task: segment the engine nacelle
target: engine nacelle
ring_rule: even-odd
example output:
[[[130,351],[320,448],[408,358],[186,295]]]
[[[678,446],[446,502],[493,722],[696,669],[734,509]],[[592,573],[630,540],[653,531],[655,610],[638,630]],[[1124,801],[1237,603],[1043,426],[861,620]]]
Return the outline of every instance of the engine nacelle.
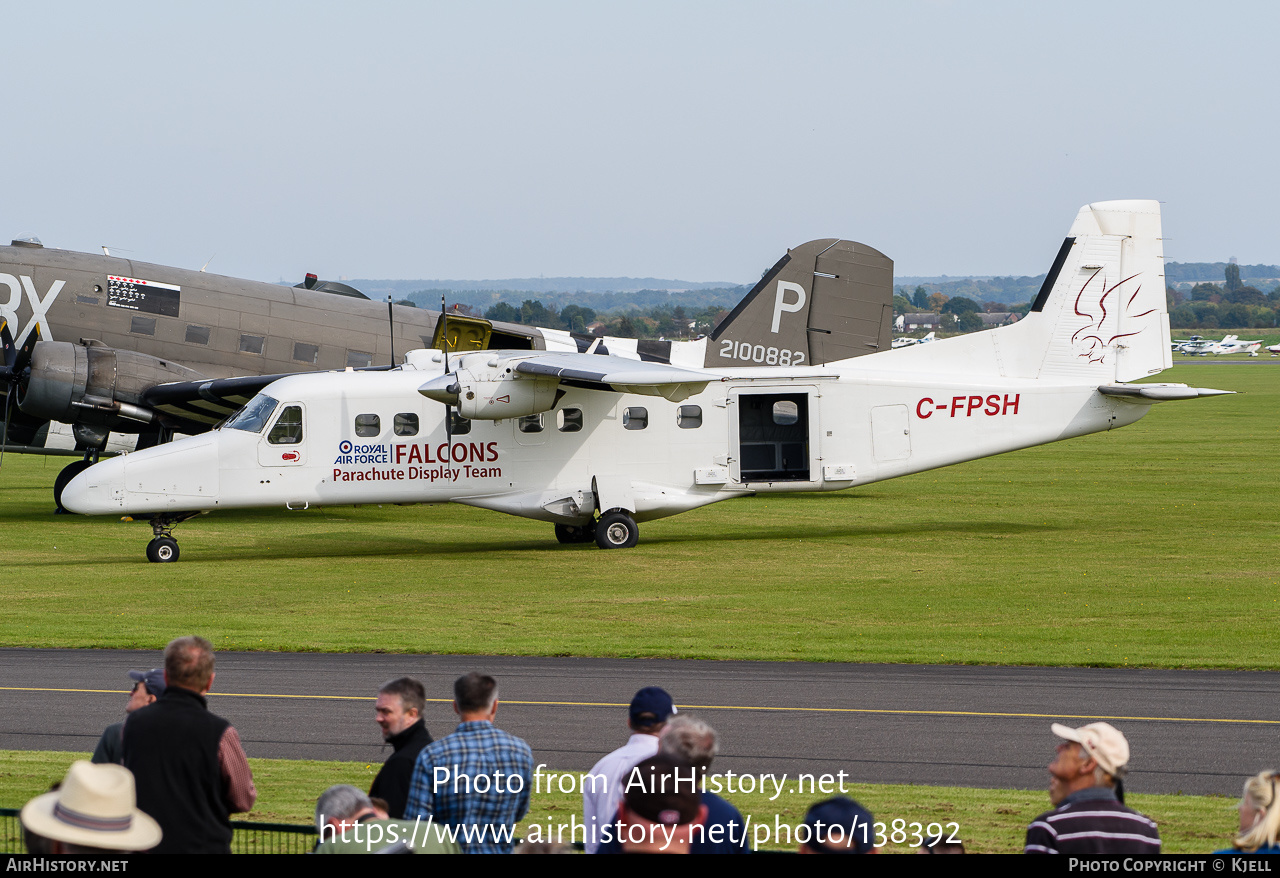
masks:
[[[497,380],[483,380],[461,371],[457,376],[459,388],[457,408],[461,416],[468,419],[495,420],[526,416],[548,411],[554,407],[559,381],[555,379],[505,377]]]
[[[184,366],[136,352],[114,349],[96,342],[85,345],[67,342],[41,341],[32,350],[29,379],[19,388],[17,402],[22,413],[42,419],[95,424],[136,431],[140,421],[149,421],[154,414],[141,406],[141,395],[147,389],[159,383],[194,380],[206,377]]]
[[[550,411],[555,405],[559,383],[558,379],[518,376],[509,369],[493,369],[479,374],[467,369],[459,369],[424,384],[419,390],[424,396],[457,408],[459,415],[470,420],[496,420],[519,417]]]

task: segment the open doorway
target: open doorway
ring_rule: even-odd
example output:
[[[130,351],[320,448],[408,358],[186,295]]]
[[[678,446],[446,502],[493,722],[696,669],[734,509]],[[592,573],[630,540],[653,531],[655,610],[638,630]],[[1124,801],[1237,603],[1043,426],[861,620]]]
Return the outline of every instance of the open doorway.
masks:
[[[738,427],[740,480],[744,482],[810,481],[810,473],[808,392],[772,394],[739,394],[738,399],[739,408]]]

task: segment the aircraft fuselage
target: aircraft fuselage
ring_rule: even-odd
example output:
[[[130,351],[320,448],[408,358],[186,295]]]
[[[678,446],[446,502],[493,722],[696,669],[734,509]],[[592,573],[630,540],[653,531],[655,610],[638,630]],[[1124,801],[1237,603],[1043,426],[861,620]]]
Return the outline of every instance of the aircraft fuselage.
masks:
[[[268,506],[308,506],[377,503],[456,502],[563,524],[587,524],[598,511],[625,507],[641,522],[748,493],[837,490],[1132,423],[1150,408],[1100,395],[1096,386],[1049,385],[1034,380],[975,383],[939,375],[891,376],[867,368],[758,371],[724,370],[703,391],[677,403],[651,396],[569,388],[554,410],[522,418],[465,421],[448,437],[445,428],[446,406],[417,394],[418,387],[444,370],[302,375],[280,380],[266,390],[275,403],[258,433],[230,427],[95,465],[68,488],[63,501],[78,512],[146,514]],[[275,426],[291,407],[301,422],[300,438]]]

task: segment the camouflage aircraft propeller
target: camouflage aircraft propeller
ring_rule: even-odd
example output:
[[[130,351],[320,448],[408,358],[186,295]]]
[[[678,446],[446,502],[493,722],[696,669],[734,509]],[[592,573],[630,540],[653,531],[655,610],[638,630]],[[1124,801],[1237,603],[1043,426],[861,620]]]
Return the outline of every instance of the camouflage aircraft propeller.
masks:
[[[32,353],[38,338],[38,329],[31,332],[20,346],[16,345],[6,321],[0,319],[0,346],[3,350],[3,364],[0,368],[0,383],[6,383],[3,420],[3,431],[0,435],[0,463],[2,463],[5,450],[8,444],[8,432],[18,395],[22,391],[29,376]]]

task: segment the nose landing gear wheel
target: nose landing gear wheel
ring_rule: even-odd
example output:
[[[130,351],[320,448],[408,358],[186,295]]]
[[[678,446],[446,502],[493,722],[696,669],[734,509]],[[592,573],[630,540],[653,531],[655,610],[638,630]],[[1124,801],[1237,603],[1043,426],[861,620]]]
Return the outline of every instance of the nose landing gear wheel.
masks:
[[[179,549],[177,541],[171,537],[161,536],[150,541],[146,550],[147,557],[150,562],[162,563],[175,562],[179,557]]]
[[[629,514],[619,511],[615,511],[601,516],[595,530],[595,539],[598,546],[603,549],[630,548],[635,546],[638,541],[638,526]]]

